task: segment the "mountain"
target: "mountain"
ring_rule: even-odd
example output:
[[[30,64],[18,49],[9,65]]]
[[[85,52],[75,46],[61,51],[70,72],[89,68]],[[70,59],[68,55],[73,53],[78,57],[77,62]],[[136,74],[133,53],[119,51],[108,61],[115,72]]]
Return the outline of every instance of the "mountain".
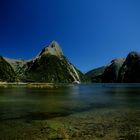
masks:
[[[20,78],[20,77],[24,76],[24,72],[27,66],[26,64],[28,64],[26,63],[32,61],[30,60],[24,60],[12,59],[4,57],[4,58],[11,66],[16,74],[19,80]]]
[[[126,58],[121,58],[112,60],[111,63],[107,65],[93,70],[85,74],[91,79],[92,82],[112,83],[140,83],[140,54],[137,52],[130,52]]]
[[[119,82],[124,83],[139,83],[140,81],[140,54],[137,52],[130,52],[127,56],[126,58],[121,58],[112,60],[109,64],[106,65],[92,70],[86,73],[85,75],[81,72],[67,59],[62,50],[59,44],[55,41],[52,41],[48,46],[44,47],[36,57],[32,59],[28,60],[23,60],[11,59],[4,57],[0,56],[0,81],[14,82],[18,81],[25,82],[34,82],[55,83],[68,83],[83,82],[87,82],[92,81],[90,82],[115,83]]]
[[[71,83],[75,81],[83,81],[85,80],[85,76],[72,64],[69,61],[64,55],[59,45],[56,41],[53,41],[49,46],[45,47],[37,57],[33,60],[27,63],[27,67],[25,71],[25,74],[26,80],[31,81],[45,82],[66,83]]]
[[[106,66],[102,66],[102,67],[97,68],[90,71],[85,74],[91,81],[91,82],[95,83],[99,83],[102,82],[102,75],[106,68]]]
[[[120,82],[131,83],[139,83],[140,81],[140,54],[137,52],[130,52],[126,58],[126,59],[122,66],[120,70],[119,75],[118,81]]]
[[[86,73],[86,75],[90,78],[92,82],[99,83],[97,82],[102,83],[114,83],[118,82],[118,81],[120,70],[125,60],[126,59],[120,58],[119,59],[115,59],[113,60],[108,64],[104,66],[94,69],[93,70]]]
[[[0,81],[5,82],[3,81],[12,82],[16,81],[16,77],[17,77],[15,72],[14,71],[14,70],[8,62],[1,56],[0,57]]]
[[[58,83],[71,83],[77,81],[81,82],[85,82],[87,80],[84,74],[79,71],[64,55],[62,50],[58,43],[55,41],[54,40],[51,44],[42,49],[42,50],[34,59],[28,60],[20,60],[5,58],[5,59],[10,65],[16,74],[18,78],[19,81],[26,82],[39,82]]]
[[[121,58],[119,59],[115,59],[111,61],[110,65],[107,66],[104,71],[102,75],[102,82],[105,83],[109,83],[118,82],[119,72],[125,60],[126,59]]]

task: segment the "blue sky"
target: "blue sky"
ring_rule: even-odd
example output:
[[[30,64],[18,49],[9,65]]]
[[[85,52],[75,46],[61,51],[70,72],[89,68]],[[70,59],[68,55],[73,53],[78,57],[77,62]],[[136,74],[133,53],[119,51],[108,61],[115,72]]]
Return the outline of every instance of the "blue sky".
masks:
[[[0,54],[9,57],[14,58],[29,59],[34,57],[44,46],[48,44],[53,40],[58,41],[61,46],[63,50],[65,55],[69,58],[72,63],[84,72],[102,65],[109,63],[112,59],[120,57],[125,57],[129,51],[140,51],[140,0],[0,0]]]

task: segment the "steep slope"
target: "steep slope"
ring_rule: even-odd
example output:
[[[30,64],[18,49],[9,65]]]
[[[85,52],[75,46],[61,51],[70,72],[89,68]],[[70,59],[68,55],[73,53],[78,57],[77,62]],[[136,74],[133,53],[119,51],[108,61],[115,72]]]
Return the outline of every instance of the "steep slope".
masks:
[[[44,48],[39,55],[39,56],[36,57],[40,57],[44,55],[52,55],[56,56],[60,58],[64,55],[63,54],[62,50],[60,46],[56,41],[52,41],[51,44]]]
[[[140,54],[137,52],[130,52],[127,57],[123,65],[120,70],[119,77],[118,81],[120,82],[129,83],[139,83],[140,81]]]
[[[15,74],[14,70],[8,62],[1,56],[0,57],[0,81],[2,81],[13,82],[17,80],[16,77],[16,72]]]
[[[32,60],[24,60],[12,59],[4,57],[5,60],[11,65],[14,70],[16,74],[19,78],[20,80],[20,77],[24,76],[25,68],[26,70],[27,66],[26,64]]]
[[[107,64],[109,65],[103,66],[101,67],[88,72],[88,73],[85,74],[89,77],[90,77],[92,82],[109,83],[114,83],[119,82],[118,78],[119,79],[120,70],[122,67],[125,61],[125,59],[123,58],[119,58],[121,59],[115,59],[110,62],[112,63]]]
[[[85,74],[91,81],[92,82],[97,83],[100,82],[98,83],[102,82],[102,75],[104,72],[106,68],[106,66],[102,66],[102,67],[97,68],[90,71]]]
[[[130,52],[126,58],[127,59],[117,59],[114,61],[113,61],[111,65],[105,69],[105,73],[104,71],[102,78],[103,76],[102,82],[111,82],[116,83],[114,82],[125,83],[139,83],[140,81],[140,54],[137,52]]]
[[[105,83],[111,83],[118,82],[119,72],[125,60],[126,59],[121,58],[120,59],[116,59],[112,60],[110,65],[105,68],[105,70],[102,75],[102,82]]]
[[[24,74],[24,77],[21,79],[25,81],[38,82],[44,82],[63,83],[70,83],[75,81],[79,81],[82,82],[86,80],[85,76],[71,64],[68,60],[63,54],[62,50],[59,45],[56,41],[53,41],[50,45],[44,48],[41,52],[36,58],[29,62],[27,62],[26,67],[27,67]]]
[[[116,82],[123,83],[140,83],[140,54],[137,52],[130,52],[126,58],[115,59],[110,62],[112,63],[105,67],[98,68],[87,73],[86,75],[88,75],[92,80],[92,82],[112,83],[118,83]]]

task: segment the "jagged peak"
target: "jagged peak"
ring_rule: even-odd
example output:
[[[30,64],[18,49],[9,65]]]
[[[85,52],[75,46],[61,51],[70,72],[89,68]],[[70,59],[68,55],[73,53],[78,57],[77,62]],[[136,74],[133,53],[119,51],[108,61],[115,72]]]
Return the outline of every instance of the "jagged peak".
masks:
[[[57,41],[52,41],[48,46],[43,49],[39,55],[39,56],[46,55],[54,55],[60,57],[64,56],[63,55],[63,52],[60,46]]]

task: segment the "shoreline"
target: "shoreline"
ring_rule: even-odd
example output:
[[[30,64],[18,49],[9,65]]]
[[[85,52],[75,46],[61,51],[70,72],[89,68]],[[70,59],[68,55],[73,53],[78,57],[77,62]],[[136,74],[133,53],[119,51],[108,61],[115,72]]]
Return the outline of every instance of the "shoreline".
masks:
[[[65,87],[69,87],[75,85],[75,84],[70,83],[72,84],[68,83],[31,83],[17,82],[8,82],[10,83],[6,82],[0,82],[0,87],[6,87],[4,88],[9,87],[21,87],[36,88],[54,88]]]

